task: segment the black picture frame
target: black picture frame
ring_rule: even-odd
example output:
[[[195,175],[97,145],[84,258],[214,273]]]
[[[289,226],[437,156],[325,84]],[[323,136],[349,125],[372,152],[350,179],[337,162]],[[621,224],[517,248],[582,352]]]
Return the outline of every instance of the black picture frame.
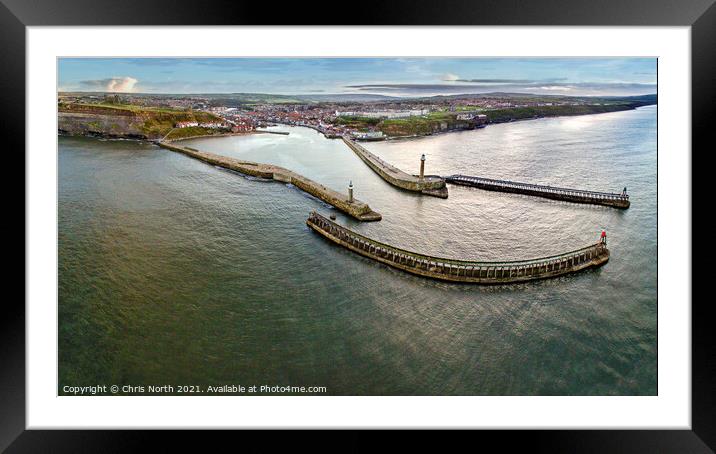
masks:
[[[19,168],[25,169],[25,109],[25,52],[26,26],[199,25],[459,25],[691,26],[692,100],[692,148],[710,153],[715,142],[713,125],[716,87],[716,7],[713,0],[545,0],[526,2],[515,0],[488,1],[484,0],[432,2],[428,0],[403,0],[374,4],[353,5],[345,11],[334,2],[290,3],[272,7],[262,2],[161,0],[124,0],[120,2],[105,0],[0,0],[0,32],[3,59],[1,106],[12,106],[12,115],[6,111],[1,123],[6,141],[6,175],[16,175]],[[716,444],[716,356],[710,336],[709,298],[692,300],[692,430],[522,431],[483,431],[452,438],[454,443],[468,436],[496,442],[538,451],[639,452],[715,452]],[[144,431],[53,431],[25,430],[25,305],[23,300],[6,291],[0,323],[0,450],[11,452],[124,452],[144,447],[149,441],[184,445],[190,436],[210,437],[217,448],[231,433]],[[349,434],[343,439],[341,450],[373,447],[366,432]],[[25,201],[13,196],[20,184],[6,177],[6,204],[23,203],[23,236],[25,240]],[[409,439],[424,446],[423,435],[412,433]],[[304,438],[294,432],[287,438],[292,445]],[[17,217],[5,227],[20,230]],[[693,277],[708,272],[692,265]],[[24,276],[25,269],[12,262],[11,267]],[[6,234],[6,242],[19,245],[14,238]],[[273,440],[266,446],[274,446],[281,438],[265,437]],[[688,300],[673,304],[690,304]],[[700,194],[692,188],[693,197]]]

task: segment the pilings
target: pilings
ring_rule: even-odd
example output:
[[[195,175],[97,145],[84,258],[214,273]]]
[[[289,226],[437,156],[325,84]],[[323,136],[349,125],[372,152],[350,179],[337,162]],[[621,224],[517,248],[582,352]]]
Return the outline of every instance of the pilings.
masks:
[[[454,175],[444,178],[448,183],[479,188],[487,190],[512,193],[516,193],[576,203],[603,205],[624,209],[629,208],[630,204],[629,197],[625,191],[621,193],[609,193],[545,186],[501,180],[497,180],[465,175]]]
[[[306,221],[309,227],[331,241],[369,258],[413,274],[448,281],[481,284],[506,284],[554,277],[602,265],[608,261],[609,255],[605,239],[586,247],[555,256],[520,261],[492,262],[466,261],[434,257],[416,253],[391,246],[366,237],[339,225],[313,211]]]
[[[432,175],[428,176],[424,176],[424,160],[421,161],[421,176],[411,175],[384,161],[360,145],[349,139],[344,136],[342,139],[369,167],[386,181],[391,184],[402,189],[427,195],[443,198],[448,198],[448,191],[445,181],[442,177]]]
[[[348,197],[336,191],[326,187],[297,173],[278,166],[245,161],[205,152],[188,147],[180,146],[164,141],[156,143],[162,147],[197,159],[210,164],[260,178],[271,179],[291,184],[307,193],[312,195],[353,217],[361,221],[378,221],[382,219],[382,215],[374,211],[365,203],[353,198],[351,189]]]

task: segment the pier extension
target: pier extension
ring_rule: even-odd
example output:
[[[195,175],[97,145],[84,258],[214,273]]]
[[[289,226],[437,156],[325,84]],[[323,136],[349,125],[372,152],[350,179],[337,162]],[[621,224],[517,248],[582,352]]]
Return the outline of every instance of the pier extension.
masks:
[[[361,221],[378,221],[382,219],[381,215],[370,208],[367,204],[352,197],[352,186],[349,197],[335,191],[290,170],[277,166],[240,160],[197,150],[192,148],[179,146],[166,141],[161,141],[156,143],[162,147],[197,159],[210,164],[239,172],[247,175],[289,183],[331,205],[349,215]]]
[[[448,198],[448,190],[445,181],[442,177],[433,175],[423,175],[425,158],[423,154],[421,161],[421,171],[420,175],[411,175],[403,171],[384,161],[377,156],[348,138],[344,136],[342,138],[345,144],[350,148],[376,173],[389,183],[402,189],[442,198]]]
[[[479,188],[487,190],[522,194],[577,203],[602,205],[625,209],[630,207],[629,197],[625,191],[621,193],[610,193],[553,187],[508,181],[461,175],[453,175],[445,178],[448,183]]]
[[[601,265],[609,260],[609,251],[606,246],[606,237],[604,233],[600,242],[586,247],[559,255],[528,260],[500,262],[484,262],[455,260],[424,255],[394,247],[363,236],[333,222],[313,211],[307,219],[308,226],[331,241],[369,258],[413,274],[447,281],[482,284],[507,284],[554,277]]]

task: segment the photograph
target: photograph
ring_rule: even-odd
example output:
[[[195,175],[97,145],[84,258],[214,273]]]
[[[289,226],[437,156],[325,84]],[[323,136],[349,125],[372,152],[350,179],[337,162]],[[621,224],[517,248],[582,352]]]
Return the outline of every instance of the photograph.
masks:
[[[57,396],[658,396],[657,131],[671,128],[669,120],[657,124],[659,56],[481,56],[477,46],[474,56],[431,55],[359,56],[247,56],[69,55],[56,57],[57,188]]]
[[[7,197],[6,204],[23,203],[23,263],[24,299],[10,298],[0,318],[0,452],[134,452],[158,443],[161,451],[185,450],[190,439],[203,447],[235,442],[289,451],[320,432],[318,447],[341,452],[375,451],[377,434],[386,450],[453,450],[468,443],[547,453],[716,453],[716,363],[708,301],[693,291],[711,268],[695,264],[694,234],[710,224],[693,220],[704,194],[694,183],[711,181],[696,158],[714,148],[716,0],[656,1],[539,0],[535,2],[382,2],[338,14],[335,5],[285,5],[265,13],[265,5],[232,1],[200,3],[181,0],[144,2],[0,0],[4,61],[2,98],[7,177],[22,174],[24,198]]]

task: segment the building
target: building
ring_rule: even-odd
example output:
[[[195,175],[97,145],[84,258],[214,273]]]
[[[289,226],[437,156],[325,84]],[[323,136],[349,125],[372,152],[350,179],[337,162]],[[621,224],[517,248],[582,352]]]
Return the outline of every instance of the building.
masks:
[[[225,128],[229,128],[229,125],[225,123],[217,122],[205,122],[198,125],[205,128],[216,129]]]
[[[418,110],[387,110],[365,111],[335,111],[335,116],[340,117],[352,117],[375,118],[386,118],[390,119],[401,118],[405,118],[415,116],[421,116],[426,115],[430,112],[429,109],[420,109]]]
[[[383,131],[369,131],[367,132],[353,132],[352,134],[355,139],[362,140],[379,140],[384,138]]]

